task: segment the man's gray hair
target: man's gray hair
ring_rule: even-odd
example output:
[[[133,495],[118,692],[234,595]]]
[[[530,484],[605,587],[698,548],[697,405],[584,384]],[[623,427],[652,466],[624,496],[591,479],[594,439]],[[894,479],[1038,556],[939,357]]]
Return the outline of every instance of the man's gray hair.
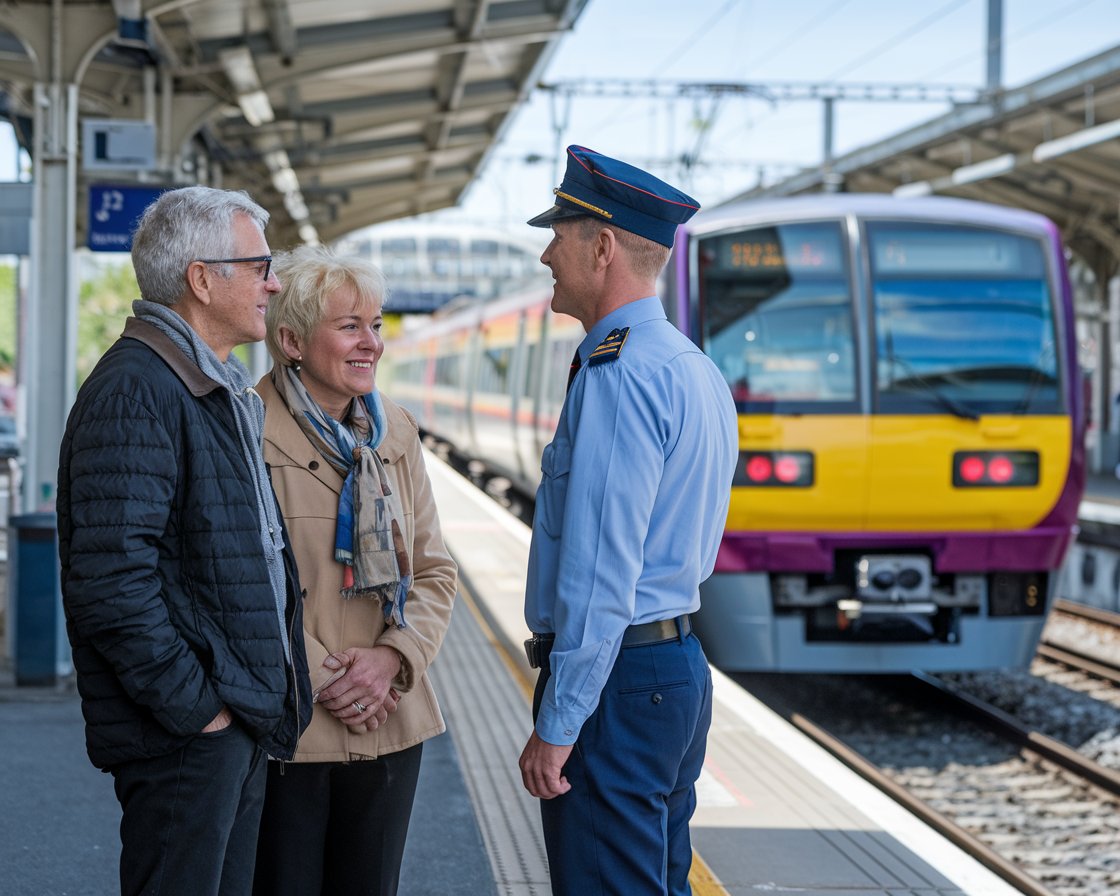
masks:
[[[269,220],[269,213],[251,199],[246,192],[221,190],[203,186],[191,186],[165,192],[144,211],[133,236],[131,258],[141,297],[146,300],[169,306],[175,305],[187,291],[186,273],[191,262],[207,258],[230,258],[236,250],[233,229],[234,217],[240,213],[250,218],[263,230]],[[232,265],[218,266],[218,274],[227,278],[233,275]]]

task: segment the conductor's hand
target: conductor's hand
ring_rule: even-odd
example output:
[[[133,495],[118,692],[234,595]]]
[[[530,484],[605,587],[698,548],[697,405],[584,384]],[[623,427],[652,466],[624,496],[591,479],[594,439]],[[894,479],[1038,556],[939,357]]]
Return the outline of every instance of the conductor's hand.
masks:
[[[574,745],[554,745],[542,740],[534,729],[520,757],[519,766],[522,774],[523,784],[530,794],[541,799],[550,799],[568,792],[572,786],[562,774],[563,767],[571,753]]]

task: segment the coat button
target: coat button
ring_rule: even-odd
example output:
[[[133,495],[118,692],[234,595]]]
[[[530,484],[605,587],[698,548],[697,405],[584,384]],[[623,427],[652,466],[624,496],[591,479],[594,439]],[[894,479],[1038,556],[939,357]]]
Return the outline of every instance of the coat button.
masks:
[[[663,696],[659,693],[654,693],[651,698],[653,704],[658,704],[662,702]]]
[[[312,460],[308,465],[309,469],[313,470],[317,470],[319,466],[318,461]]]

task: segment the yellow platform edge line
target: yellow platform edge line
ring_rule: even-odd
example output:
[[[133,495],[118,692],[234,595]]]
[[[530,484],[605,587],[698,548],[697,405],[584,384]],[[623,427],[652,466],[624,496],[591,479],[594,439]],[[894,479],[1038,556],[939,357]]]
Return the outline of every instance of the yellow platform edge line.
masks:
[[[526,699],[531,704],[534,686],[521,667],[510,655],[504,641],[498,637],[479,608],[477,600],[461,578],[459,584],[460,596],[488,640],[493,646],[517,683]],[[729,896],[728,892],[722,885],[698,852],[694,848],[692,865],[690,869],[689,880],[694,896]]]

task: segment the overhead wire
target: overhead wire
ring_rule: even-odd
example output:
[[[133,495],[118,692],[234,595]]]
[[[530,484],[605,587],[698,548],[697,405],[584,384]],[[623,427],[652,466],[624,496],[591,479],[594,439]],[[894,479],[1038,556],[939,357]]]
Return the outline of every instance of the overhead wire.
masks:
[[[825,80],[835,79],[856,69],[879,56],[884,52],[895,47],[900,43],[919,33],[949,13],[974,0],[951,0],[925,18],[881,43],[854,61],[827,76]]]
[[[760,58],[751,60],[749,64],[753,67],[759,66],[787,52],[791,46],[824,23],[834,15],[850,4],[852,0],[838,0],[820,14],[811,14],[806,22],[789,31],[776,45],[771,51]],[[748,121],[735,130],[731,134],[745,133],[751,131],[762,122],[758,118]],[[772,106],[761,115],[763,122],[766,118],[773,117],[776,113],[776,107]]]
[[[794,29],[778,42],[771,52],[759,58],[750,61],[751,66],[759,66],[784,53],[796,42],[810,33],[850,3],[852,0],[839,0],[819,15],[811,15],[811,21]]]
[[[1004,40],[1005,49],[1014,41],[1038,30],[1067,15],[1074,10],[1099,2],[1099,0],[1075,0],[1026,25],[1007,36]],[[919,80],[924,80],[935,77],[953,69],[960,64],[984,58],[984,51],[972,51],[955,58],[932,70],[919,76]]]
[[[731,9],[740,3],[740,0],[730,0],[718,9],[713,15],[668,55],[664,60],[654,67],[654,72],[658,73],[662,70],[669,67],[680,59],[681,53],[692,46],[696,40],[704,35]]]
[[[727,0],[706,20],[658,64],[654,69],[655,73],[670,67],[681,58],[681,52],[694,45],[698,39],[706,34],[731,10],[740,4],[740,0]],[[615,106],[599,121],[592,126],[591,130],[596,132],[608,124],[618,125],[620,119],[620,112],[626,108],[623,103]],[[632,110],[636,118],[638,110]],[[698,139],[703,140],[703,131]]]

